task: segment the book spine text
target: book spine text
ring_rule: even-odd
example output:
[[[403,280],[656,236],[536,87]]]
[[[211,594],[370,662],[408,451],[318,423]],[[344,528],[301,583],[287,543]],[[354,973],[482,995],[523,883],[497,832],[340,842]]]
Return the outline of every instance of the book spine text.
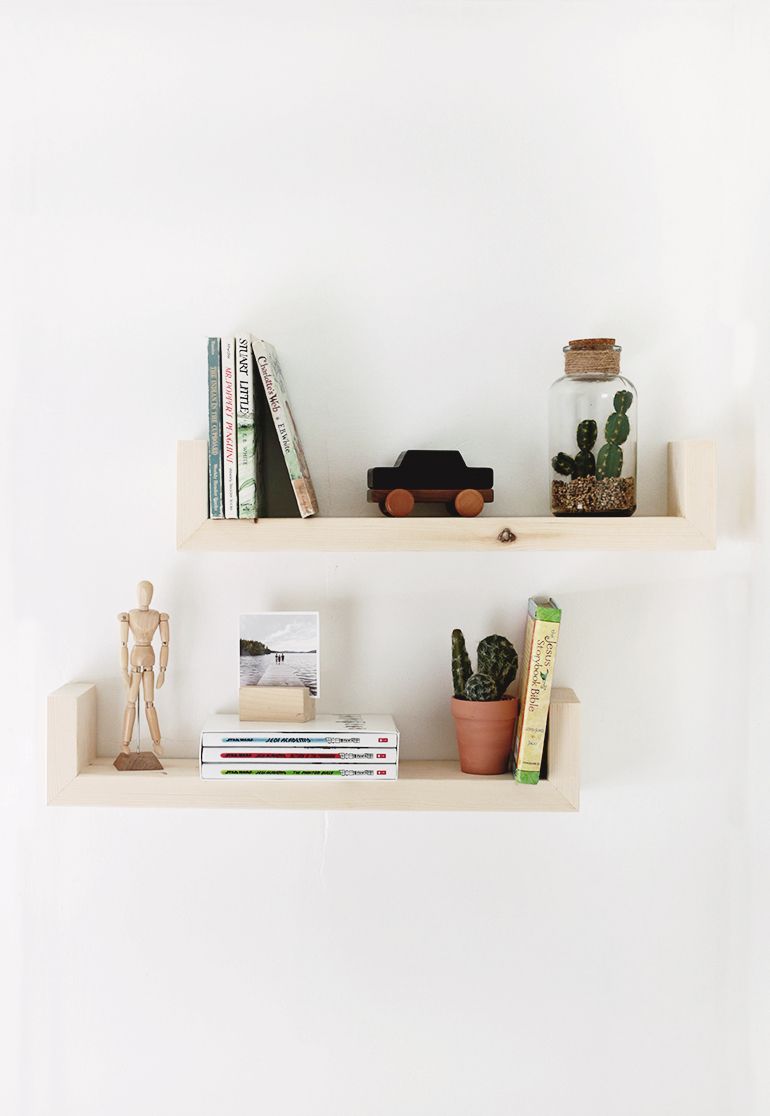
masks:
[[[257,515],[256,434],[254,400],[254,380],[253,357],[249,336],[238,336],[236,340],[236,416],[238,483],[238,517],[244,519],[254,519]]]

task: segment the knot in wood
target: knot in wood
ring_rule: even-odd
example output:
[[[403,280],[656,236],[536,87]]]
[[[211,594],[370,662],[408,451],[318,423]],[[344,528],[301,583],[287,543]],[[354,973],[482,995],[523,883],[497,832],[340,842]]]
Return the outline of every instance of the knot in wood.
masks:
[[[504,527],[500,532],[497,537],[500,542],[505,544],[517,541],[516,540],[516,535],[508,527]]]

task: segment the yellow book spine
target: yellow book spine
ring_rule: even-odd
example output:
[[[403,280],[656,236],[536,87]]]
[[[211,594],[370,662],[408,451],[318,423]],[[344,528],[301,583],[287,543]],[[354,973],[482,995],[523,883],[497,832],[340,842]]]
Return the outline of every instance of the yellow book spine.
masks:
[[[515,743],[515,765],[514,778],[521,783],[538,783],[544,748],[554,665],[560,625],[557,621],[535,619],[531,614],[528,618],[525,640],[524,671],[522,683],[520,710]]]

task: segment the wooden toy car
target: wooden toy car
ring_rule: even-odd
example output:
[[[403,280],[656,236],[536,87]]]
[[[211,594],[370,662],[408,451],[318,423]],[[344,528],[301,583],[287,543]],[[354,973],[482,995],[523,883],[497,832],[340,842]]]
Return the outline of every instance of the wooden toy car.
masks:
[[[368,470],[368,501],[378,503],[382,512],[391,517],[409,516],[416,503],[445,503],[449,511],[465,517],[478,516],[486,502],[493,502],[493,472],[491,468],[467,467],[459,450],[410,450],[402,453],[393,467],[376,467]]]

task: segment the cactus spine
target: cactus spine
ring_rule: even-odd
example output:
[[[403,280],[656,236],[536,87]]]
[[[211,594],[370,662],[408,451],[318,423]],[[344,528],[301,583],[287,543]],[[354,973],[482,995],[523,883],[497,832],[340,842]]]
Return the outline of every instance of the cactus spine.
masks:
[[[473,672],[463,633],[460,629],[454,629],[452,633],[452,672],[454,688],[454,695],[459,698],[464,695],[466,684]]]
[[[518,656],[515,649],[508,639],[499,635],[490,635],[479,642],[477,650],[477,666],[478,672],[489,676],[495,681],[497,688],[497,697],[501,698],[508,687],[515,678],[518,666]]]
[[[497,687],[494,679],[483,673],[478,672],[471,675],[466,684],[465,693],[465,699],[472,701],[493,701],[498,699]]]
[[[462,631],[455,628],[452,633],[452,671],[455,697],[463,700],[480,701],[492,701],[502,699],[507,689],[516,677],[518,662],[517,652],[508,639],[499,635],[491,635],[480,641],[477,650],[477,672],[473,672]]]

